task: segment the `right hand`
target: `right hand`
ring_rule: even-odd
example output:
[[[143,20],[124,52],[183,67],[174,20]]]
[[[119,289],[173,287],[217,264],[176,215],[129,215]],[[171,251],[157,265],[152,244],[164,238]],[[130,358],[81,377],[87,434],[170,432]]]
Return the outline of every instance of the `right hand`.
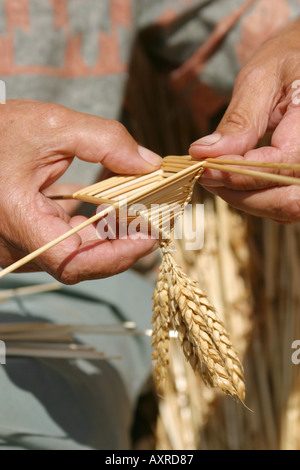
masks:
[[[252,57],[237,77],[230,104],[215,133],[197,141],[190,147],[190,153],[194,158],[217,157],[237,158],[251,161],[300,164],[300,107],[299,103],[300,65],[300,20],[293,22],[264,44]],[[234,207],[253,215],[267,218],[288,224],[300,221],[300,187],[295,185],[286,186],[260,179],[223,172],[219,170],[206,170],[199,182],[212,193],[219,196]],[[271,145],[257,148],[257,145],[268,130],[272,132]],[[285,171],[291,176],[299,176],[299,172]]]

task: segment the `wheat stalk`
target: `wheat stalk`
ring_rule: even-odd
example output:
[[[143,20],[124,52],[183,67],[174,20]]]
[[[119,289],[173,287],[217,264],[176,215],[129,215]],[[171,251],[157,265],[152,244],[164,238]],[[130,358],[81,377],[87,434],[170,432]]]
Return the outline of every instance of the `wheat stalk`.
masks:
[[[177,332],[185,356],[194,370],[199,372],[205,384],[231,396],[237,396],[243,403],[245,399],[245,386],[242,366],[223,323],[218,317],[214,308],[196,281],[185,274],[175,261],[166,246],[168,242],[162,242],[163,254],[160,274],[154,294],[154,326],[152,336],[152,343],[156,348],[153,353],[153,358],[156,362],[155,367],[155,377],[159,385],[166,376],[166,372],[169,335],[167,329],[172,325]]]

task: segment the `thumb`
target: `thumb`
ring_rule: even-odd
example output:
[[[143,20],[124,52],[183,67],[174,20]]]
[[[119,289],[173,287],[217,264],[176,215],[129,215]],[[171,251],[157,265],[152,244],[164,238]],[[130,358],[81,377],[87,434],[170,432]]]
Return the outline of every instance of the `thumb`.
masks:
[[[67,145],[67,151],[71,154],[75,154],[79,159],[93,163],[100,163],[115,173],[130,174],[142,174],[154,171],[161,166],[162,160],[157,154],[137,144],[137,143],[122,124],[115,120],[111,120],[89,115],[81,115],[79,119],[71,119],[70,124],[70,138]]]
[[[265,73],[260,74],[256,69],[253,74],[244,70],[237,77],[231,101],[218,127],[214,133],[208,136],[202,138],[193,143],[190,148],[190,153],[194,158],[215,157],[227,154],[232,154],[243,155],[249,150],[255,148],[260,139],[263,137],[268,127],[269,120],[272,113],[275,100],[275,86],[270,88],[270,80]]]
[[[229,204],[239,210],[258,216],[271,219],[283,223],[292,223],[300,221],[300,209],[299,198],[300,194],[299,187],[295,185],[286,186],[282,186],[264,181],[260,181],[250,177],[230,174],[227,176],[222,175],[222,171],[212,173],[208,170],[209,185],[213,182],[214,187],[207,186],[207,179],[202,179],[201,181],[209,191],[225,200]],[[250,160],[254,161],[286,163],[299,163],[300,155],[300,143],[299,139],[300,131],[300,106],[291,102],[282,120],[277,127],[273,135],[270,147],[263,147],[252,150],[246,153],[244,157],[246,161]],[[290,171],[286,170],[283,174],[290,176],[299,177],[299,171]]]

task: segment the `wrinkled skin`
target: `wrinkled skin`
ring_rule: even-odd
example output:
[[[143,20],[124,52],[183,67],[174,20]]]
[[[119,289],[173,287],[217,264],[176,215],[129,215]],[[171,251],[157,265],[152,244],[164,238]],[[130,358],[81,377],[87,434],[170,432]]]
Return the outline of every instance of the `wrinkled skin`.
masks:
[[[246,160],[300,163],[300,21],[297,20],[263,44],[242,69],[236,80],[231,102],[215,133],[210,136],[202,138],[191,145],[190,153],[194,158],[219,157],[242,158]],[[200,182],[206,189],[222,198],[234,207],[251,214],[275,220],[281,223],[292,223],[300,221],[300,186],[282,186],[249,177],[236,175],[214,170],[206,170]],[[268,130],[272,136],[270,146],[256,147]],[[286,171],[281,174],[300,177],[300,174]],[[214,139],[215,143],[210,142]]]
[[[0,266],[5,267],[61,235],[85,220],[83,216],[70,216],[64,206],[47,198],[44,193],[51,192],[49,188],[67,169],[75,156],[89,163],[100,163],[113,172],[127,174],[140,174],[154,171],[161,166],[161,158],[147,149],[139,147],[123,126],[118,122],[76,112],[58,105],[26,100],[12,100],[1,106],[0,127],[0,179],[1,183],[0,204]],[[143,239],[110,240],[101,241],[97,238],[94,226],[89,226],[40,256],[30,264],[23,267],[25,271],[46,271],[62,282],[68,284],[73,284],[83,280],[102,278],[124,271],[134,264],[138,259],[156,248],[156,241],[149,238]],[[99,172],[100,166],[95,165],[95,176]]]

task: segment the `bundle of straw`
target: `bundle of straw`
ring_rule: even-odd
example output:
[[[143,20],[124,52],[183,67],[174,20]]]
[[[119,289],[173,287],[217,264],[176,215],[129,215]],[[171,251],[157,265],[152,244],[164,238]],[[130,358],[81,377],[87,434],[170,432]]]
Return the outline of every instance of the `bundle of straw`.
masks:
[[[147,336],[151,335],[151,330],[147,330],[141,331],[137,330],[134,322],[127,322],[112,324],[85,325],[79,324],[75,325],[31,322],[22,323],[17,322],[13,323],[2,323],[0,326],[0,334],[1,340],[5,342],[5,352],[6,356],[16,356],[46,358],[73,359],[75,358],[92,360],[105,359],[120,359],[120,356],[109,356],[103,352],[95,350],[95,348],[79,343],[76,338],[76,335],[114,335]]]

